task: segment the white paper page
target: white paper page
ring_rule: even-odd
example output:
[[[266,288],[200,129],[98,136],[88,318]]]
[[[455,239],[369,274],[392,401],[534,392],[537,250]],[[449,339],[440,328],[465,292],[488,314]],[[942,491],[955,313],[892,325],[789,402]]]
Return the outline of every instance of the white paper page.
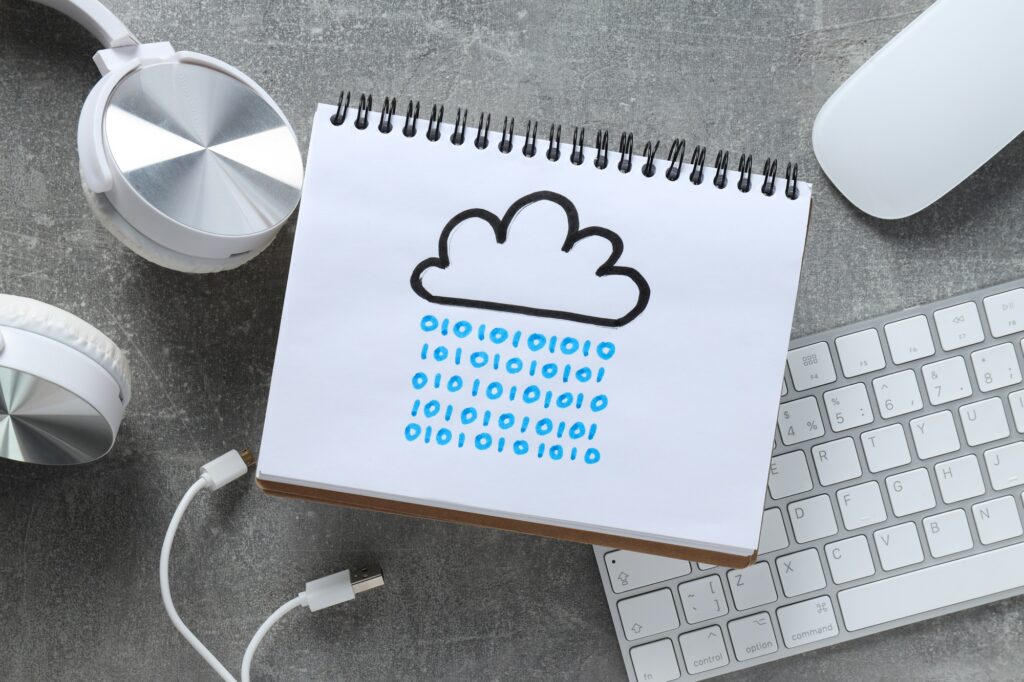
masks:
[[[654,177],[644,177],[638,155],[629,174],[616,171],[617,153],[606,170],[594,168],[592,148],[581,166],[569,164],[567,144],[558,163],[545,159],[545,141],[535,157],[498,151],[494,132],[487,149],[475,149],[471,129],[463,146],[453,146],[447,126],[438,142],[426,140],[423,120],[414,138],[378,132],[375,113],[368,128],[330,124],[331,107],[321,104],[315,118],[259,465],[260,478],[737,553],[756,548],[810,203],[810,186],[800,183],[798,200],[784,198],[780,179],[775,196],[763,196],[758,175],[749,194],[737,191],[734,171],[725,190],[712,186],[713,165],[702,185],[664,177],[669,162],[659,159]],[[606,263],[618,240],[622,245],[617,262]]]

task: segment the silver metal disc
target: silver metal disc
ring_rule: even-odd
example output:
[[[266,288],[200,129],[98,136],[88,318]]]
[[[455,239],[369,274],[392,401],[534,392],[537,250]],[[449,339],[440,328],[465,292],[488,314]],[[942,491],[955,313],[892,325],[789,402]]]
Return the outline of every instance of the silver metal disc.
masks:
[[[85,463],[101,457],[111,448],[115,436],[107,422],[92,406],[75,394],[55,384],[27,373],[0,366],[0,457],[29,463],[58,465]]]
[[[124,77],[115,87],[104,117],[105,142],[117,167],[140,197],[166,216],[195,230],[220,235],[243,235],[259,233],[277,226],[291,214],[299,200],[302,177],[302,162],[299,147],[286,122],[257,92],[228,74],[197,64],[163,63],[140,68]]]

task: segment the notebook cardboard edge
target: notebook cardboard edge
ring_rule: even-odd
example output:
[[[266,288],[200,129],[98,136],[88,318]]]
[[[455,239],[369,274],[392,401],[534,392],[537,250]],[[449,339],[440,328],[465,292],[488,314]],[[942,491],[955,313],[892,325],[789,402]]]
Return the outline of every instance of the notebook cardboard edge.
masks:
[[[319,502],[354,508],[485,527],[587,544],[597,545],[734,568],[744,568],[756,562],[757,552],[750,555],[737,555],[652,541],[483,514],[341,492],[256,478],[256,483],[266,493],[280,497]]]

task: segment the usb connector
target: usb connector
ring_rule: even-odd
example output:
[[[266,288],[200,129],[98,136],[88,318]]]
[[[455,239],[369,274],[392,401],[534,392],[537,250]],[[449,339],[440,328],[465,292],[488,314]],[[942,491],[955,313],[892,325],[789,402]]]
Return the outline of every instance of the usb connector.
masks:
[[[354,577],[348,569],[307,583],[304,594],[307,607],[313,612],[355,599],[355,595],[380,586],[384,584],[383,574],[379,566],[374,565],[358,569]]]
[[[255,464],[255,458],[250,449],[246,448],[241,451],[231,450],[200,467],[201,479],[206,481],[206,487],[212,491],[217,490],[231,482],[240,478],[246,474],[249,468]]]
[[[351,576],[353,593],[358,594],[384,585],[384,577],[381,567],[375,563],[371,563],[360,568]]]

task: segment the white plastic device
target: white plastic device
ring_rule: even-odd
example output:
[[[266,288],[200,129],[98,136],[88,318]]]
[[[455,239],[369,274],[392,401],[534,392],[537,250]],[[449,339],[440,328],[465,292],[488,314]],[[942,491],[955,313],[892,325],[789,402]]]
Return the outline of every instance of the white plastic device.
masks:
[[[91,461],[105,455],[113,445],[124,411],[131,397],[130,367],[122,351],[104,334],[74,315],[33,299],[0,294],[0,458],[39,464],[76,464]]]
[[[813,125],[813,147],[818,161],[835,186],[858,208],[878,218],[899,219],[924,209],[958,185],[1024,130],[1024,88],[1020,88],[1020,75],[1024,70],[1024,3],[1019,0],[938,0],[856,71],[824,104]]]
[[[245,263],[269,245],[298,203],[302,180],[302,158],[295,135],[282,111],[264,90],[246,75],[222,61],[195,52],[175,51],[168,42],[141,44],[99,0],[35,0],[65,14],[82,24],[105,46],[93,58],[102,76],[86,99],[79,121],[78,142],[81,175],[89,204],[103,224],[124,244],[151,262],[183,272],[211,272],[233,268]]]

